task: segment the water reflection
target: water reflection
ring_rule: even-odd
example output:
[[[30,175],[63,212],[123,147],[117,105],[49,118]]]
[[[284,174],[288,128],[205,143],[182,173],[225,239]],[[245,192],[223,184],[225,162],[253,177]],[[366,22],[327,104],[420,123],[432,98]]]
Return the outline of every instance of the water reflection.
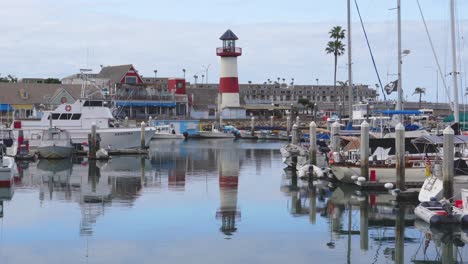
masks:
[[[105,162],[95,162],[82,158],[72,160],[52,161],[41,160],[35,163],[19,163],[15,184],[16,192],[13,200],[13,188],[0,189],[0,202],[6,201],[5,227],[10,233],[9,240],[2,241],[2,246],[11,247],[15,244],[14,238],[26,245],[33,240],[51,236],[58,241],[79,241],[84,245],[89,243],[90,255],[86,249],[86,257],[102,257],[107,254],[94,248],[109,248],[109,244],[118,244],[123,248],[133,247],[133,250],[116,250],[110,254],[114,258],[130,257],[139,263],[161,258],[161,262],[219,262],[219,257],[236,250],[240,254],[232,259],[231,263],[239,263],[247,258],[256,263],[312,262],[347,263],[403,263],[433,260],[445,263],[451,263],[468,255],[462,250],[468,235],[462,230],[437,230],[415,220],[413,205],[395,205],[393,196],[387,193],[368,193],[349,185],[335,186],[326,181],[302,181],[291,171],[282,169],[278,143],[235,142],[224,140],[182,141],[163,140],[152,143],[149,157],[117,157]],[[71,243],[65,246],[70,252],[78,245]],[[54,233],[54,225],[62,229]],[[183,247],[184,254],[176,253]],[[99,258],[93,261],[107,263]],[[31,221],[23,223],[18,219]],[[212,261],[204,261],[212,256]]]

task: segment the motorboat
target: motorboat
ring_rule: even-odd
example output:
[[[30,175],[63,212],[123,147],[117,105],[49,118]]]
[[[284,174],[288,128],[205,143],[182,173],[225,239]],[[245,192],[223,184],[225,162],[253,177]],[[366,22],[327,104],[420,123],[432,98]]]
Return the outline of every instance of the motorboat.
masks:
[[[5,188],[9,188],[11,187],[13,182],[14,176],[17,172],[17,167],[15,161],[13,157],[4,156],[3,152],[4,151],[0,150],[0,187]]]
[[[33,119],[15,120],[12,124],[12,128],[15,132],[17,137],[18,130],[23,130],[25,140],[29,140],[30,147],[38,147],[42,140],[42,131],[51,127],[52,122],[54,127],[66,130],[70,133],[72,143],[79,144],[86,142],[92,126],[96,125],[101,141],[100,145],[108,149],[123,149],[136,148],[140,147],[141,139],[141,128],[118,127],[118,123],[116,123],[111,111],[102,100],[77,99],[73,104],[62,104],[52,111],[45,111],[37,113],[37,118]],[[145,127],[145,142],[147,147],[156,129],[154,127]]]
[[[210,131],[199,131],[199,137],[202,138],[235,138],[234,134],[230,133],[223,132],[215,128]]]
[[[4,146],[5,150],[5,155],[14,157],[16,155],[18,148],[18,143],[15,139],[13,132],[13,130],[9,128],[0,128],[0,144]]]
[[[186,138],[181,134],[177,134],[173,128],[169,125],[162,125],[160,126],[155,126],[156,131],[155,132],[152,137],[152,139],[182,139]]]
[[[65,130],[54,127],[43,131],[41,144],[38,148],[39,156],[46,159],[62,159],[70,157],[74,149],[71,141],[70,134]]]

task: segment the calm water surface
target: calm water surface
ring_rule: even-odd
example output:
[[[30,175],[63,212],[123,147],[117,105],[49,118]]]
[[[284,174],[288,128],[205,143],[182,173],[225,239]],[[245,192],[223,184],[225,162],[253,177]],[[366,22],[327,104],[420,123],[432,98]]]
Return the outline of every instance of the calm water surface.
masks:
[[[394,207],[391,195],[362,193],[348,186],[330,189],[326,183],[319,183],[316,187],[295,178],[283,168],[279,151],[281,143],[222,140],[192,140],[187,142],[166,140],[152,142],[151,157],[147,159],[132,157],[115,157],[111,161],[94,163],[83,160],[27,163],[19,164],[20,170],[13,189],[0,188],[0,197],[3,201],[0,237],[0,263],[7,263],[396,263],[409,263],[424,260],[451,262],[468,259],[467,247],[468,237],[462,230],[432,230],[416,220],[411,206]]]

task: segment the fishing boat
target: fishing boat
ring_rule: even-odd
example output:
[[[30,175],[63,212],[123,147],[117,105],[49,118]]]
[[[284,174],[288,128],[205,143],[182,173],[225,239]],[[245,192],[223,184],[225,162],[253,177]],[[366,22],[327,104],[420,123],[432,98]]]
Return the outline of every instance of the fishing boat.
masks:
[[[235,138],[234,134],[225,132],[223,132],[215,128],[214,128],[210,131],[199,131],[199,137],[202,138]]]
[[[71,142],[70,134],[66,131],[54,127],[43,131],[41,144],[38,148],[39,156],[46,159],[60,159],[69,158],[71,155],[73,150],[73,146]]]
[[[97,132],[100,136],[101,140],[101,146],[110,149],[123,149],[136,148],[140,147],[141,132],[141,128],[120,128],[115,121],[114,117],[104,101],[98,100],[79,99],[72,104],[62,104],[52,111],[44,111],[39,114],[40,118],[20,120],[15,120],[12,124],[12,128],[17,134],[20,129],[24,131],[24,139],[29,140],[29,146],[38,147],[42,140],[42,132],[50,127],[50,121],[53,121],[54,127],[66,130],[70,133],[72,143],[77,144],[81,144],[87,141],[87,136],[90,132],[93,124],[97,125]],[[145,135],[146,145],[148,145],[156,129],[153,127],[145,127]]]
[[[162,125],[160,126],[155,126],[156,131],[155,132],[152,137],[152,139],[182,139],[186,138],[181,134],[177,134],[173,128],[169,125]]]

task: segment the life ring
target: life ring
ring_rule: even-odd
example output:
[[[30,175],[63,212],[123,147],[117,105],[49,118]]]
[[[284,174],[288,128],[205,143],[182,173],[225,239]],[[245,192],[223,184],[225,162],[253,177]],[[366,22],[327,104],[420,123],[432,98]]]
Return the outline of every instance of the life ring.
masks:
[[[65,108],[66,111],[69,112],[70,112],[72,108],[71,105],[66,105]]]

